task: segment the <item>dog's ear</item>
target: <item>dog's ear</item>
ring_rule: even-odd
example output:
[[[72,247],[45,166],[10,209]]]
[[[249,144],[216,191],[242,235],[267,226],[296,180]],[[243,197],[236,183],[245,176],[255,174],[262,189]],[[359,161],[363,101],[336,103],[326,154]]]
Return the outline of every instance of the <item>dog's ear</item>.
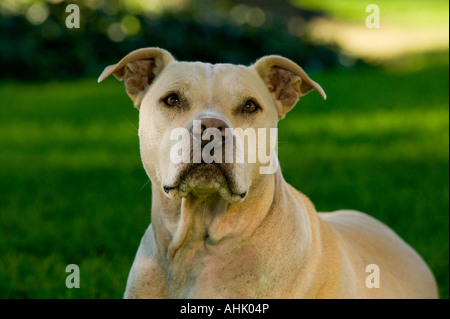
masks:
[[[272,94],[277,108],[279,119],[283,119],[287,112],[291,110],[296,104],[300,98],[309,92],[314,89],[318,91],[325,100],[326,98],[326,94],[319,84],[310,79],[300,66],[288,59],[280,56],[272,55],[274,56],[267,56],[260,59],[252,66],[263,80],[268,89]]]
[[[139,109],[142,100],[149,85],[153,82],[155,78],[167,65],[175,60],[169,52],[159,48],[143,48],[131,52],[116,64],[107,66],[99,77],[97,82],[100,82],[112,74],[119,80],[124,80],[127,93],[133,102],[135,107]]]

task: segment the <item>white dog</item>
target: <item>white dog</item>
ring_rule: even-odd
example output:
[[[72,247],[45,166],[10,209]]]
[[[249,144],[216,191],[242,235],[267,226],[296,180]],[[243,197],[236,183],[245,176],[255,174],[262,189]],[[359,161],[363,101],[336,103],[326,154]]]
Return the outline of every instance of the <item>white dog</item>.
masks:
[[[99,78],[99,82],[112,74],[120,80],[124,80],[127,93],[140,111],[139,126],[140,148],[144,167],[152,183],[152,221],[143,237],[130,273],[125,294],[127,298],[438,298],[435,279],[426,264],[416,252],[388,227],[366,214],[354,211],[340,211],[332,213],[317,213],[311,201],[304,195],[286,183],[279,168],[272,174],[261,174],[259,169],[265,165],[258,158],[256,162],[232,163],[194,163],[174,162],[170,155],[175,142],[170,136],[174,129],[183,128],[190,133],[192,142],[210,128],[220,131],[224,142],[227,138],[226,129],[241,129],[276,128],[278,123],[296,104],[300,97],[315,89],[326,99],[324,91],[294,62],[279,56],[265,56],[251,66],[176,61],[168,51],[157,48],[146,48],[131,52],[118,63],[107,67]],[[193,143],[189,147],[193,154]]]

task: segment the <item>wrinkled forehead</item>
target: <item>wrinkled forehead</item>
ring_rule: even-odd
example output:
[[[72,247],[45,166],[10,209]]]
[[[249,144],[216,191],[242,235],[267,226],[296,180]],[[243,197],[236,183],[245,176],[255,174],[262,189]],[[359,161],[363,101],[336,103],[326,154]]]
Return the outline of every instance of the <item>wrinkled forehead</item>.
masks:
[[[261,91],[264,86],[261,80],[251,68],[242,65],[224,64],[213,64],[198,62],[173,62],[165,68],[158,79],[158,84],[168,91],[173,90],[184,90],[196,89],[213,93],[224,93],[227,91],[238,92],[250,94],[256,94]]]

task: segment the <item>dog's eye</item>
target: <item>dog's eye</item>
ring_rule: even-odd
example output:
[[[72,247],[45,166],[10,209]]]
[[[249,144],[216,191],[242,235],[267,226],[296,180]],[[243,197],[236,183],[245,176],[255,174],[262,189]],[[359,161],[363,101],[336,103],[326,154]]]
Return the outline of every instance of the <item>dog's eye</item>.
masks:
[[[254,101],[250,100],[248,100],[245,104],[242,109],[242,111],[248,113],[252,113],[256,111],[259,107]]]
[[[178,95],[173,93],[174,94],[171,94],[164,99],[164,102],[167,106],[172,107],[178,106],[180,102]]]

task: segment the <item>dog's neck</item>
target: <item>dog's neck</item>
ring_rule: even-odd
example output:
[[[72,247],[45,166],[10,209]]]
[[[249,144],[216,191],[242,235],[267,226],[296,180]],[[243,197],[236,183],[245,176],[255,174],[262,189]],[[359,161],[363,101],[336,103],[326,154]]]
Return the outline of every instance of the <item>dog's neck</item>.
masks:
[[[191,194],[180,200],[169,200],[158,187],[153,187],[152,208],[152,221],[155,225],[155,229],[162,229],[164,234],[159,234],[161,241],[157,243],[161,254],[163,251],[168,259],[173,258],[180,245],[190,242],[202,242],[206,245],[215,246],[223,243],[237,234],[241,240],[245,240],[260,224],[269,210],[273,200],[276,176],[271,174],[261,181],[262,185],[254,188],[255,192],[250,193],[244,203],[232,204],[228,203],[218,194],[214,194],[208,197],[197,197]],[[255,190],[261,190],[258,194]]]
[[[287,255],[295,251],[290,260],[299,270],[306,259],[308,261],[311,244],[311,228],[314,218],[307,207],[293,207],[297,201],[293,198],[298,195],[284,180],[280,171],[262,180],[264,184],[253,188],[243,203],[229,204],[222,200],[219,195],[201,199],[191,195],[181,200],[170,200],[160,191],[153,189],[152,208],[152,221],[159,261],[170,271],[171,282],[179,283],[179,287],[174,289],[184,290],[183,285],[195,286],[194,282],[202,275],[201,265],[214,264],[207,272],[212,273],[224,262],[233,264],[233,260],[237,260],[236,267],[242,270],[246,259],[254,261],[256,258],[247,258],[248,254],[256,254],[264,257],[266,267],[280,256],[275,256],[272,251]],[[270,272],[274,277],[286,271],[281,268]],[[267,238],[267,233],[279,234],[279,238]],[[253,243],[267,243],[257,248]],[[289,280],[290,276],[284,274],[283,280]],[[252,272],[253,264],[250,264],[248,273]],[[274,282],[282,283],[276,277]],[[267,287],[268,292],[275,287]],[[235,258],[230,259],[233,254],[236,254]],[[280,264],[275,261],[273,265]]]

